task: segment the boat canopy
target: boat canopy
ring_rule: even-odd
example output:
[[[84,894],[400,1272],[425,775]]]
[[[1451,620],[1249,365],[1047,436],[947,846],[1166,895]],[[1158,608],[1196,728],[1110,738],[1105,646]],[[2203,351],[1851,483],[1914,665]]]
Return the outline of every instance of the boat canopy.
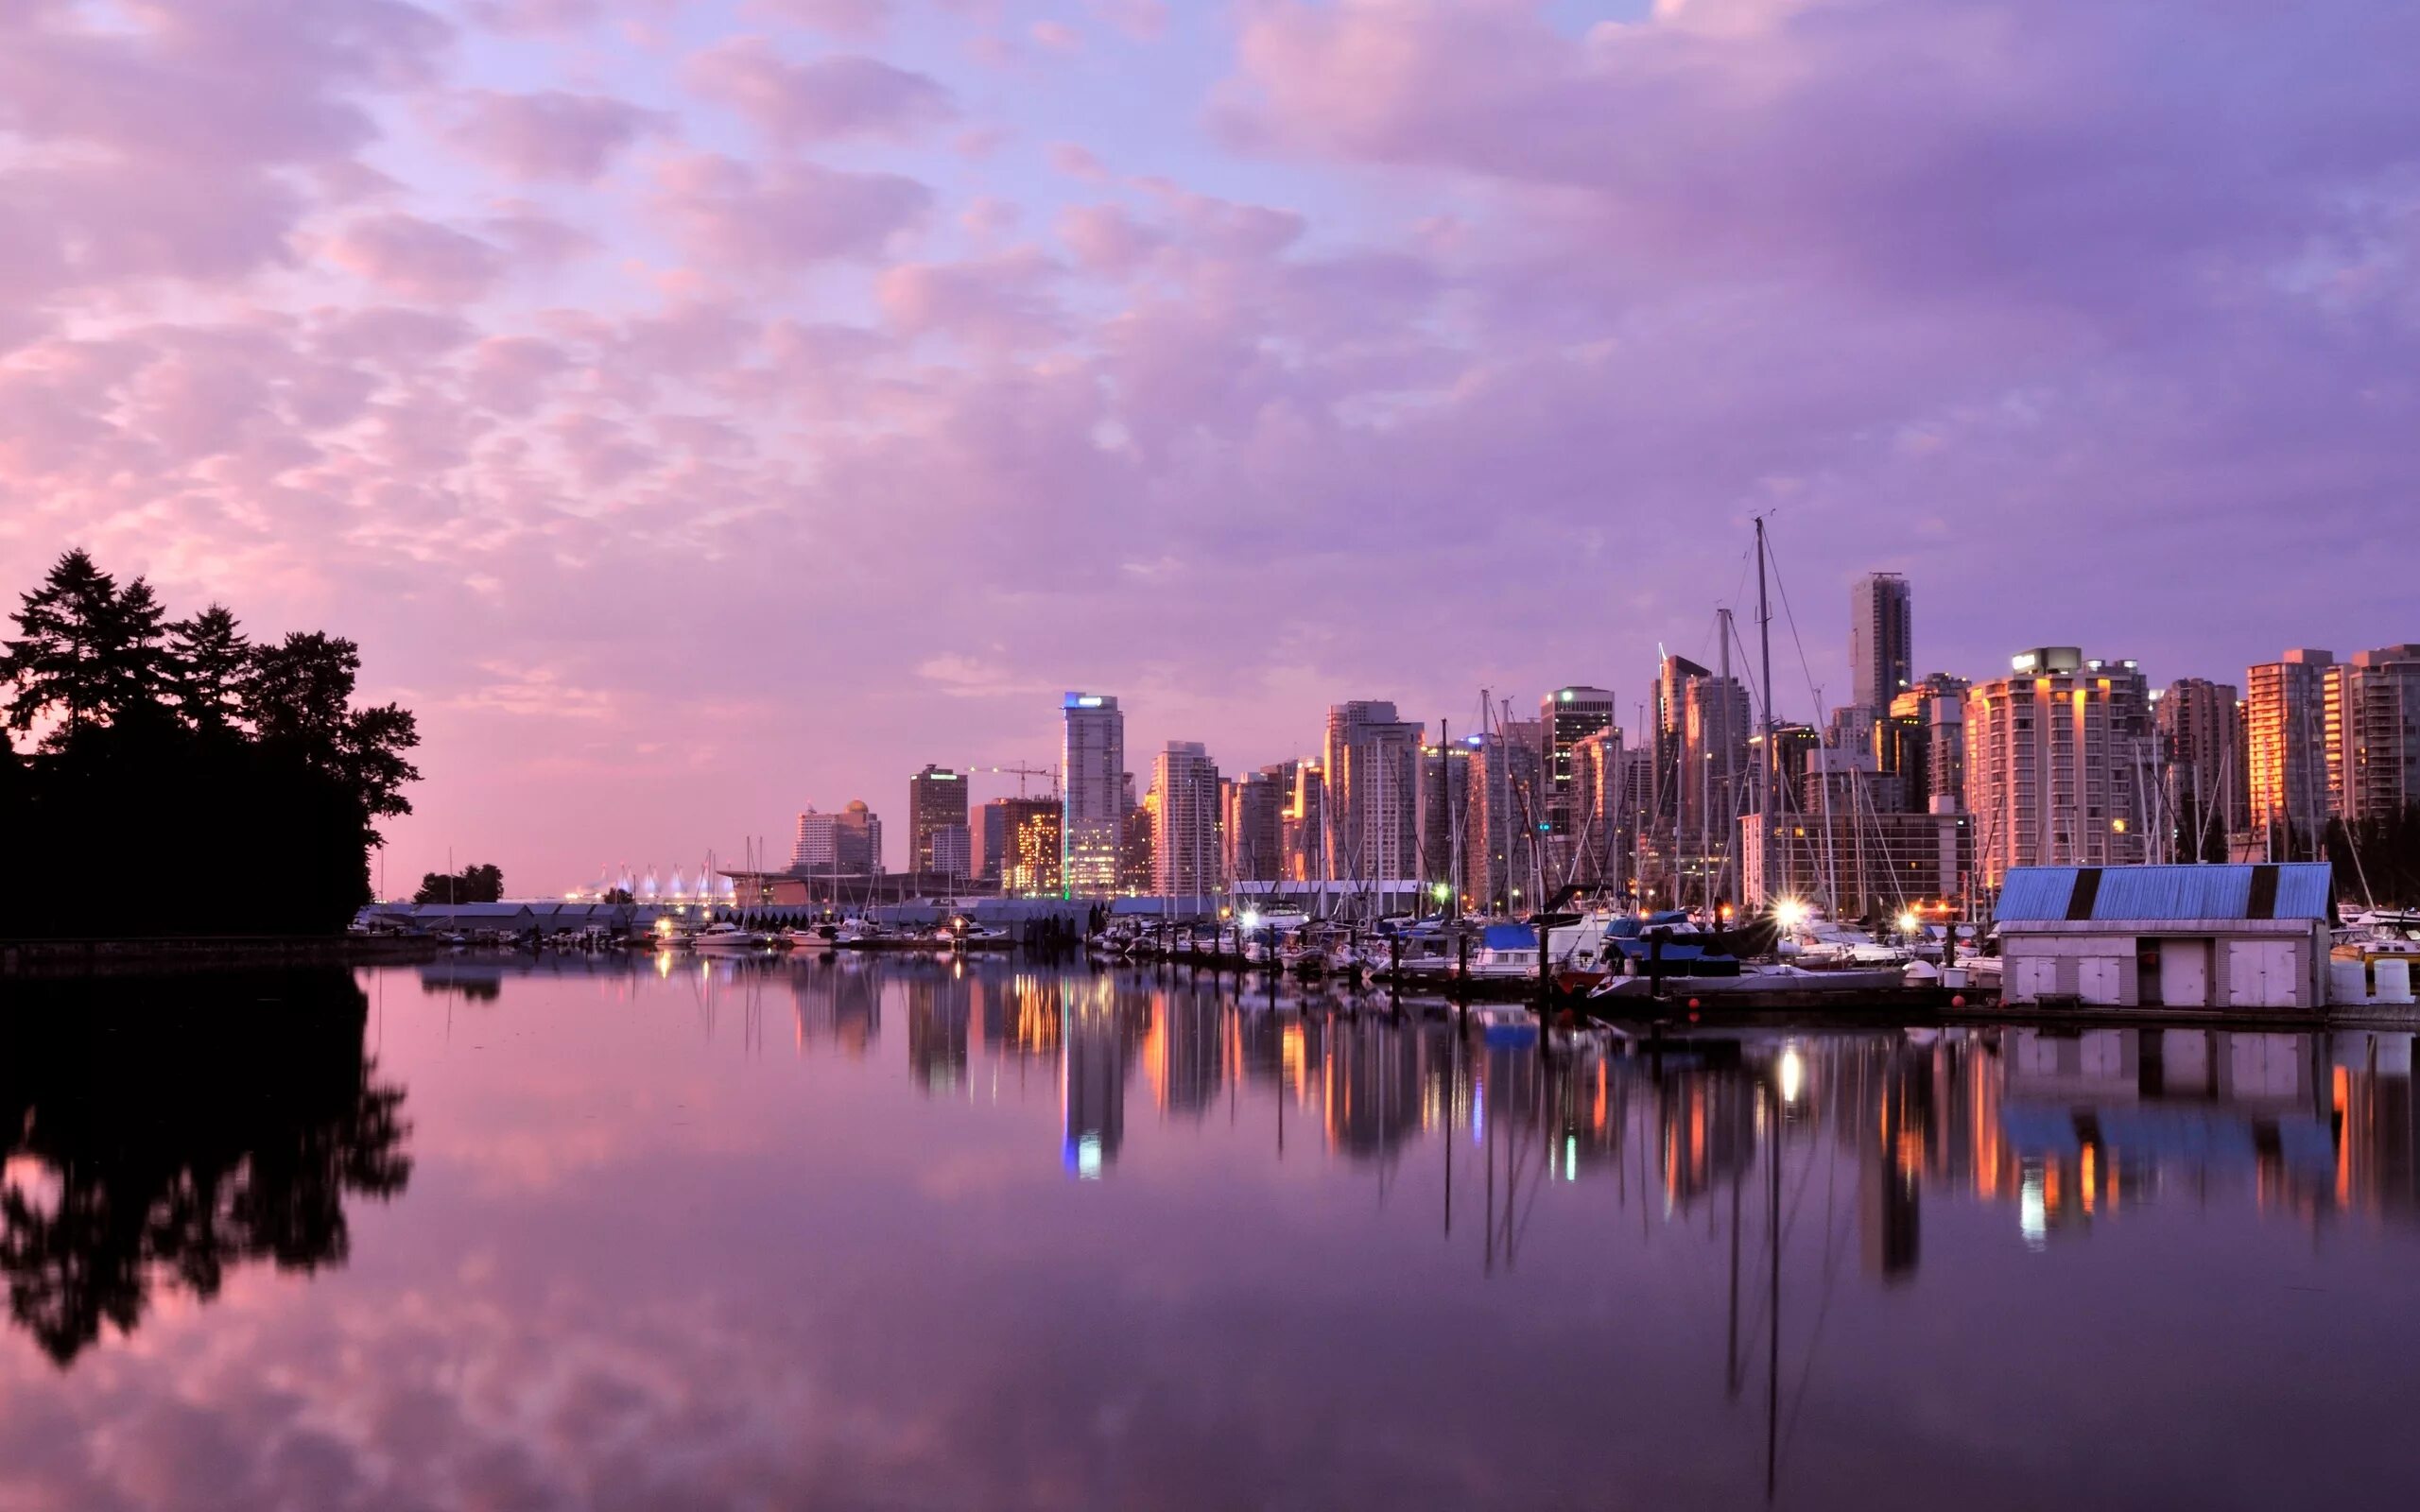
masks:
[[[1538,944],[1536,931],[1530,925],[1520,923],[1497,923],[1486,926],[1481,936],[1482,948],[1493,951],[1536,951]]]

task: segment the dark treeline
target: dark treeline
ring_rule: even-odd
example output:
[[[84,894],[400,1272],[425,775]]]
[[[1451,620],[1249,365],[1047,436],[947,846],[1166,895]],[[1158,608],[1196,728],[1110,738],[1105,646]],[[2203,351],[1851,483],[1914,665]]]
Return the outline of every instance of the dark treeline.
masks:
[[[500,868],[491,864],[468,866],[459,873],[424,873],[413,900],[414,903],[487,903],[499,902],[503,899],[504,882]]]
[[[266,974],[203,972],[164,982],[113,978],[11,982],[0,1024],[0,1151],[16,1177],[0,1194],[0,1262],[11,1319],[63,1366],[110,1329],[133,1332],[162,1288],[209,1299],[233,1268],[255,1262],[303,1272],[344,1263],[351,1250],[347,1200],[386,1200],[403,1193],[412,1173],[402,1088],[381,1080],[363,1045],[368,1002],[347,969],[322,968]]]
[[[2398,816],[2348,824],[2332,820],[2325,840],[2340,901],[2356,907],[2373,901],[2379,905],[2420,906],[2420,806],[2407,806]]]
[[[2399,815],[2348,823],[2331,818],[2315,835],[2310,829],[2280,822],[2271,827],[2266,849],[2254,851],[2256,858],[2265,854],[2280,861],[2325,860],[2330,866],[2340,908],[2357,910],[2374,903],[2381,907],[2420,907],[2420,805],[2408,805]]]
[[[410,812],[402,789],[419,775],[404,755],[419,743],[413,715],[398,706],[354,707],[359,651],[353,642],[311,631],[255,645],[220,605],[174,622],[142,577],[122,585],[80,550],[65,554],[11,615],[17,633],[0,644],[0,723],[1,933],[21,936],[317,934],[339,931],[371,895],[368,855],[380,819]]]

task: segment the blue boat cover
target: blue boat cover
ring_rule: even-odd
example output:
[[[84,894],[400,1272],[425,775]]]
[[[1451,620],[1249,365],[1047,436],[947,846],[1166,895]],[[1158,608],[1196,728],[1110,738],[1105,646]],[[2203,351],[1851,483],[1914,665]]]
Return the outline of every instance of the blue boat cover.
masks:
[[[1538,940],[1535,930],[1530,925],[1515,923],[1498,923],[1486,926],[1481,936],[1483,948],[1493,951],[1537,950]]]

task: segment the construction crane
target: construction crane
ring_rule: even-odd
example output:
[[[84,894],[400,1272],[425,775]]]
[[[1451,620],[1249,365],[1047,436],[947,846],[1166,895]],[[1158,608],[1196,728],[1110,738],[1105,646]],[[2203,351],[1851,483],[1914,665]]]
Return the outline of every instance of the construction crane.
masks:
[[[974,765],[969,767],[970,773],[1012,774],[1019,779],[1019,798],[1026,798],[1028,779],[1042,777],[1050,779],[1053,793],[1058,789],[1059,769],[1056,765],[1037,767],[1016,763],[1016,765]]]

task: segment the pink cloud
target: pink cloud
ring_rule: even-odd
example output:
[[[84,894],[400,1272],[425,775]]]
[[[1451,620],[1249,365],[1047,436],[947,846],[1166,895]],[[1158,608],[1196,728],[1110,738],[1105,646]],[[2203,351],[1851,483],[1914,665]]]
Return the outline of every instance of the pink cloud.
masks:
[[[608,96],[548,90],[519,94],[481,90],[466,94],[446,134],[457,149],[494,166],[511,178],[528,180],[555,180],[585,184],[603,175],[613,159],[644,132],[663,129],[663,116]]]
[[[765,38],[737,38],[697,55],[683,70],[684,83],[698,96],[730,106],[777,144],[792,146],[856,137],[904,138],[953,118],[958,113],[948,93],[932,79],[865,56],[838,55],[798,63],[784,60]]]
[[[752,0],[743,9],[745,14],[769,16],[791,22],[836,36],[860,41],[878,39],[890,27],[895,7],[891,0]]]
[[[1130,38],[1145,42],[1155,41],[1165,35],[1170,20],[1171,9],[1168,0],[1090,0],[1089,8]]]
[[[1164,240],[1158,233],[1139,224],[1128,211],[1117,205],[1075,206],[1062,213],[1057,224],[1058,233],[1085,269],[1122,278],[1133,272]]]
[[[750,271],[777,271],[832,259],[866,257],[879,253],[891,237],[922,218],[931,201],[931,191],[913,180],[893,175],[844,172],[800,162],[755,168],[727,157],[700,154],[666,164],[660,174],[657,199],[695,254],[718,265]]]
[[[1029,248],[977,261],[954,264],[903,264],[886,270],[878,284],[878,301],[889,321],[908,335],[946,334],[985,350],[1007,351],[1051,343],[1064,333],[1063,319],[1046,288],[1061,270],[1047,257]]]
[[[462,303],[476,300],[490,291],[504,273],[505,258],[494,246],[427,220],[397,212],[365,216],[349,224],[329,246],[329,256],[354,273],[406,298],[436,303]]]
[[[1054,170],[1068,177],[1090,182],[1106,182],[1112,177],[1106,165],[1097,154],[1080,144],[1064,141],[1051,143],[1047,150],[1048,160]]]
[[[1073,26],[1060,21],[1046,20],[1033,23],[1028,32],[1036,44],[1049,51],[1064,55],[1071,55],[1082,49],[1082,35]]]

